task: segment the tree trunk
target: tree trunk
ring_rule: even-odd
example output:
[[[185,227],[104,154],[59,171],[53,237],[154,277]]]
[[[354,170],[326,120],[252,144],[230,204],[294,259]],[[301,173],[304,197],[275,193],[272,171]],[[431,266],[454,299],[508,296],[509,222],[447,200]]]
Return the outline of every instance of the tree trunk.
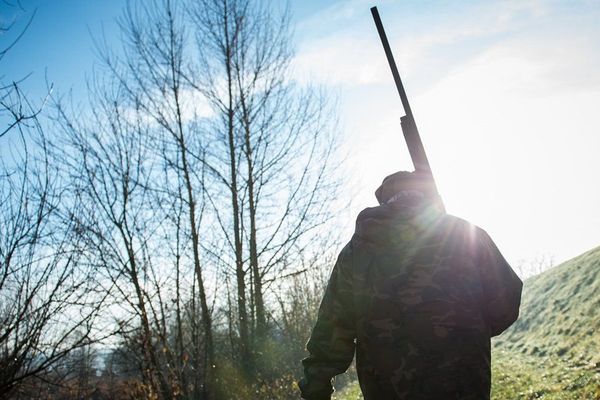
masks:
[[[232,58],[232,48],[233,38],[230,37],[227,3],[225,1],[224,16],[225,54],[226,77],[228,86],[228,96],[227,135],[229,151],[230,183],[234,237],[234,246],[236,269],[236,274],[238,305],[238,314],[240,341],[240,347],[243,367],[246,374],[250,373],[252,362],[249,339],[246,297],[246,290],[245,275],[243,257],[242,234],[241,230],[238,185],[235,138],[234,104],[233,93]]]

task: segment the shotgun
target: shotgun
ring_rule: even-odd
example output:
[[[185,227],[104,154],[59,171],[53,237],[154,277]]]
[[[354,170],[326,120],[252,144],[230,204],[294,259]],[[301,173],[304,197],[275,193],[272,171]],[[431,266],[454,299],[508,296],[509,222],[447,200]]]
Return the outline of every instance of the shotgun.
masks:
[[[404,109],[405,115],[401,117],[401,126],[406,143],[416,172],[427,175],[433,183],[436,193],[439,195],[427,156],[417,128],[409,102],[405,91],[385,32],[378,12],[377,7],[372,7],[371,12],[378,32],[396,85]]]

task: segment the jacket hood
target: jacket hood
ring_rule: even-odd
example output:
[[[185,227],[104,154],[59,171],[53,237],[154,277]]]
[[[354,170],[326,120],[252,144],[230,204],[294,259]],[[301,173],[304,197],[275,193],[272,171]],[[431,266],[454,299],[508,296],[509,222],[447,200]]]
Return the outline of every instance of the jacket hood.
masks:
[[[416,172],[400,171],[386,177],[375,193],[376,198],[381,205],[389,202],[391,198],[399,192],[406,191],[413,191],[421,193],[425,197],[437,197],[437,191],[431,175],[421,172]]]

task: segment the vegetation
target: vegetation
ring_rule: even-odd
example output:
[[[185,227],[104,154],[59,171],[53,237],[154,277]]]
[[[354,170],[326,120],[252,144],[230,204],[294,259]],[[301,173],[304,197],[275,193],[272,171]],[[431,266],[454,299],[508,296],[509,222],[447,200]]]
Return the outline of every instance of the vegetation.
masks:
[[[538,357],[559,358],[564,361],[577,362],[600,362],[600,315],[597,311],[600,307],[600,248],[596,248],[526,281],[524,287],[520,317],[512,327],[495,341],[495,348]]]
[[[319,89],[293,81],[289,72],[293,54],[289,10],[274,3],[248,0],[154,1],[128,3],[119,22],[122,43],[96,42],[102,66],[88,84],[89,104],[82,105],[53,93],[39,110],[33,107],[16,82],[0,82],[1,146],[9,146],[0,163],[0,398],[31,398],[33,393],[46,393],[48,398],[250,399],[294,397],[297,393],[294,382],[322,293],[324,273],[329,270],[338,242],[330,223],[334,217],[337,179],[332,130],[335,112]],[[11,48],[0,49],[0,60]]]
[[[600,246],[526,281],[524,287],[520,318],[510,329],[494,341],[494,366],[493,398],[500,399],[600,399],[600,316],[597,311],[600,305]]]
[[[577,363],[567,362],[559,358],[529,356],[517,354],[513,351],[495,349],[494,353],[492,399],[498,400],[511,399],[520,399],[524,400],[535,399],[558,400],[592,400],[600,398],[600,365],[589,363]]]

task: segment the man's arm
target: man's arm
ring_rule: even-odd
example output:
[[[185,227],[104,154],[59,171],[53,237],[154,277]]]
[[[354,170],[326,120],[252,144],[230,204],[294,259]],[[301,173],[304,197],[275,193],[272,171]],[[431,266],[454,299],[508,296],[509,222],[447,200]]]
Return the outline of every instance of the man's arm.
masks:
[[[479,264],[483,289],[484,303],[484,314],[490,328],[491,336],[495,336],[500,334],[510,326],[518,318],[521,296],[522,286],[522,282],[506,261],[490,237],[485,231],[481,230],[479,237]]]
[[[333,377],[346,371],[353,359],[355,348],[355,323],[352,284],[352,241],[341,252],[334,267],[319,310],[318,319],[307,344],[307,349],[311,355],[302,361],[304,368],[304,378],[299,383],[303,398],[309,400],[329,400],[333,391],[331,382]]]

